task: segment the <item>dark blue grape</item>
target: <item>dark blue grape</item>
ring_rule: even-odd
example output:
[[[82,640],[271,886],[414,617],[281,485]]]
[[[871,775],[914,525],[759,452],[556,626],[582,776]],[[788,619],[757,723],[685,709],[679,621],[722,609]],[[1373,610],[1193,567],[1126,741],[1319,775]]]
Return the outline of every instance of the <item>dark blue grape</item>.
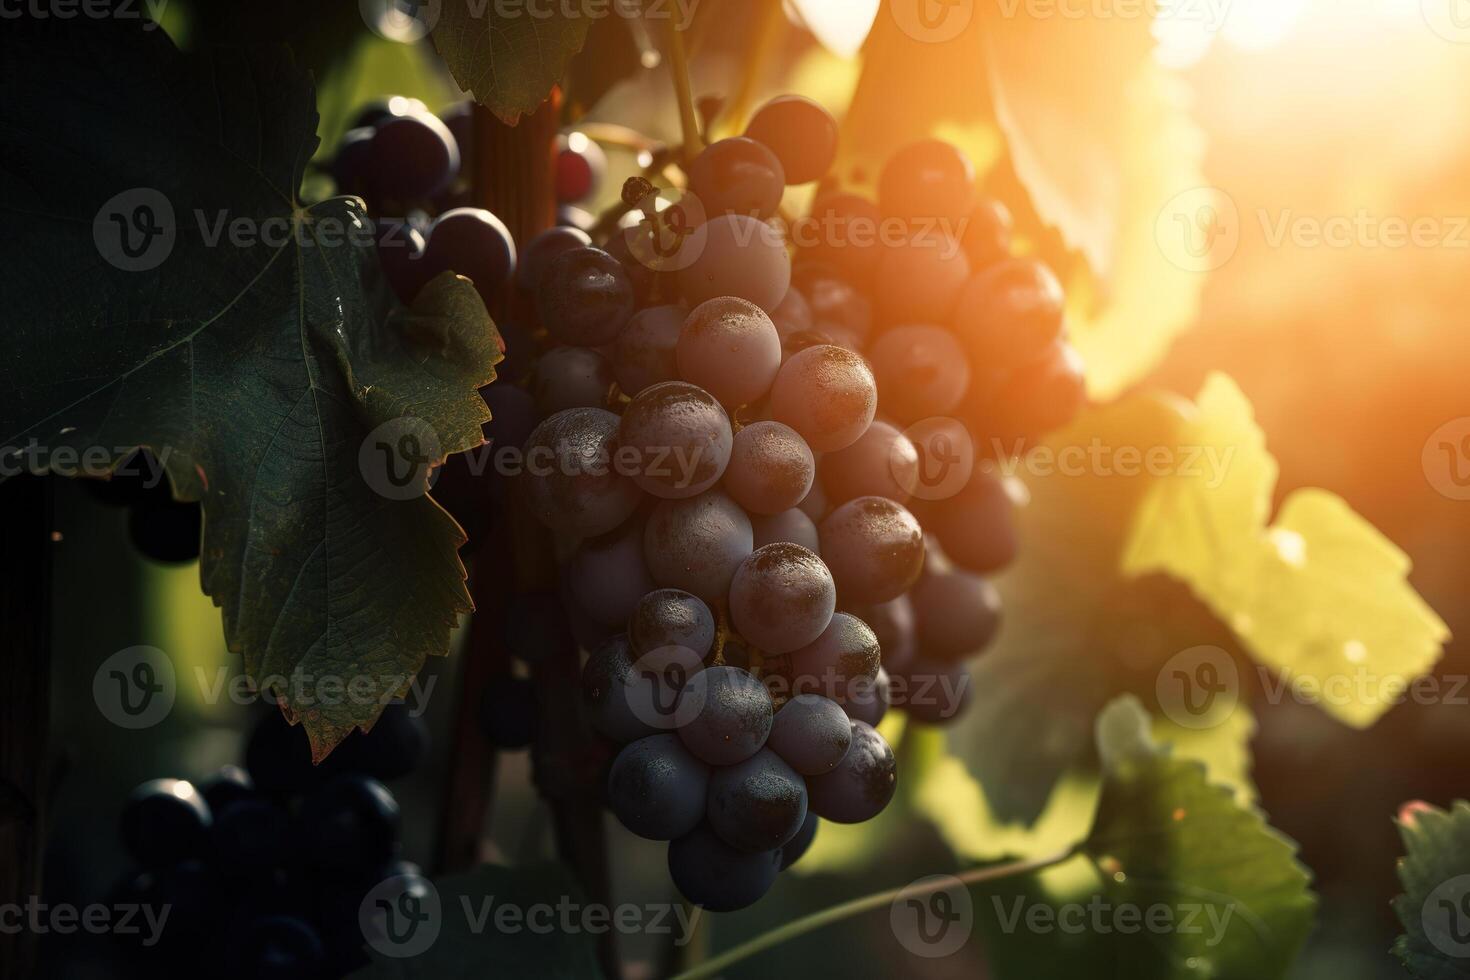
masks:
[[[716,624],[713,614],[705,603],[690,593],[675,589],[661,589],[649,593],[640,600],[629,620],[628,639],[637,655],[648,654],[665,647],[680,647],[691,651],[701,659],[708,654],[716,638]]]
[[[685,707],[684,699],[691,682],[703,672],[702,662],[695,652],[675,646],[662,647],[641,655],[634,651],[624,634],[606,641],[589,659],[582,676],[583,695],[590,722],[595,730],[613,740],[626,743],[650,735],[675,729],[703,703],[697,700]]]
[[[684,698],[690,716],[678,729],[679,736],[695,755],[712,765],[727,766],[740,762],[756,754],[766,743],[773,721],[773,707],[769,692],[764,685],[746,670],[729,666],[709,667],[692,676],[685,687]]]
[[[798,772],[807,776],[829,772],[837,766],[848,751],[852,737],[849,719],[841,706],[828,698],[811,694],[801,694],[788,701],[776,714],[767,745]]]
[[[553,258],[540,278],[536,294],[537,309],[544,326],[560,342],[575,346],[597,347],[613,342],[634,312],[634,289],[622,264],[609,253],[590,247],[567,250]]]
[[[794,691],[818,693],[840,704],[844,703],[850,691],[862,682],[871,681],[876,675],[881,663],[881,650],[876,635],[864,622],[849,613],[835,613],[828,626],[816,640],[790,655],[789,677]]]
[[[263,798],[230,803],[216,813],[209,834],[209,857],[212,868],[230,879],[268,880],[287,854],[290,828],[289,817],[283,809]]]
[[[305,799],[298,817],[298,843],[301,858],[312,867],[331,872],[352,873],[386,863],[396,854],[401,826],[401,814],[397,803],[386,788],[375,780],[355,775],[340,775]]]
[[[587,247],[593,244],[590,236],[584,231],[574,227],[559,226],[541,232],[526,245],[522,253],[517,271],[517,284],[523,291],[534,292],[551,261],[559,255],[573,249]]]
[[[717,769],[710,775],[707,811],[709,825],[726,843],[745,851],[768,851],[782,846],[798,832],[806,816],[808,806],[806,786],[800,774],[770,749],[763,749],[749,759],[734,765]]]
[[[494,309],[516,269],[517,255],[515,244],[509,231],[500,219],[487,210],[467,207],[453,209],[439,216],[429,229],[423,261],[429,278],[448,269],[471,280],[488,308]]]
[[[675,885],[689,902],[714,912],[728,912],[751,906],[767,893],[777,877],[781,857],[778,851],[756,852],[741,851],[728,845],[708,827],[703,826],[672,842],[668,850],[668,867]]]
[[[786,183],[793,186],[819,180],[827,174],[835,161],[838,147],[838,125],[832,114],[815,101],[799,95],[786,95],[770,100],[756,112],[746,130],[746,136],[770,148],[782,164]]]
[[[818,816],[839,823],[861,823],[876,817],[892,799],[896,786],[896,761],[893,751],[884,738],[869,725],[855,720],[852,724],[852,745],[840,765],[832,772],[808,779],[810,807]]]
[[[660,734],[641,739],[623,748],[614,761],[609,775],[608,796],[610,807],[625,827],[639,836],[653,840],[672,840],[690,833],[704,817],[710,777],[709,768],[686,749],[676,735]]]
[[[402,221],[383,220],[378,223],[377,247],[379,262],[385,277],[397,298],[404,304],[412,304],[430,276],[430,268],[424,260],[425,240],[423,235],[411,225]]]
[[[998,630],[1001,614],[1000,594],[987,579],[961,571],[926,575],[909,592],[917,623],[920,656],[942,663],[955,663],[979,652],[988,646]]]
[[[885,668],[880,667],[876,677],[870,682],[859,681],[849,686],[843,709],[849,718],[877,727],[885,716],[891,703],[891,681],[890,676]]]
[[[144,868],[164,868],[205,855],[212,814],[203,797],[191,783],[177,779],[156,779],[143,783],[132,791],[120,815],[120,832],[123,845],[131,856]]]
[[[437,117],[425,112],[387,118],[377,124],[369,148],[369,189],[374,196],[383,200],[410,202],[428,199],[446,188],[460,169],[459,149],[452,134]]]
[[[689,174],[690,188],[703,206],[707,215],[714,216],[728,212],[755,216],[763,220],[773,217],[780,204],[786,182],[786,175],[781,162],[768,146],[753,139],[738,137],[719,141],[706,148],[692,163]]]

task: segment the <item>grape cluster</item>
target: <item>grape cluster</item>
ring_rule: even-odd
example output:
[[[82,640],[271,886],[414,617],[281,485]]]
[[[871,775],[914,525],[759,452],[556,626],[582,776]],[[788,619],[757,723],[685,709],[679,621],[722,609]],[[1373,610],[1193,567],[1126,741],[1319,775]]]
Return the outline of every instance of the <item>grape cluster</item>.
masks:
[[[249,740],[244,767],[228,766],[198,784],[170,778],[147,781],[132,792],[121,811],[119,829],[125,849],[138,866],[114,888],[117,901],[171,910],[158,943],[145,933],[117,937],[129,946],[130,964],[140,976],[182,975],[205,957],[226,965],[223,976],[244,980],[306,980],[343,976],[367,963],[362,907],[368,894],[389,881],[395,895],[428,888],[419,867],[400,858],[400,810],[386,783],[417,770],[428,752],[427,730],[403,705],[390,705],[369,734],[354,733],[320,766],[314,766],[303,728],[289,726],[275,709],[260,720]]]

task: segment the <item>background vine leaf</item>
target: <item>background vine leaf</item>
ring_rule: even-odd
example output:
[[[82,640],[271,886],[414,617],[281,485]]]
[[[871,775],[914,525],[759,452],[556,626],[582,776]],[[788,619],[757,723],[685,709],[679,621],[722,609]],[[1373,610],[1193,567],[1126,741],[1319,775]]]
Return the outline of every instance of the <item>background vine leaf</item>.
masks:
[[[1470,804],[1458,800],[1449,811],[1422,805],[1401,814],[1397,824],[1407,853],[1399,862],[1398,876],[1406,892],[1394,899],[1393,907],[1405,931],[1396,941],[1392,950],[1411,976],[1425,980],[1462,980],[1470,975],[1470,947],[1464,941],[1470,918],[1466,914],[1466,896],[1470,894]]]
[[[495,4],[452,0],[444,3],[430,37],[457,83],[507,124],[515,125],[523,115],[536,111],[564,76],[572,57],[583,49],[592,20],[583,12],[560,5],[547,5],[543,14],[533,15],[526,7],[514,7],[514,15],[502,15]]]
[[[0,213],[30,229],[0,242],[0,302],[8,321],[0,379],[0,454],[21,453],[29,469],[57,468],[58,452],[91,453],[109,468],[141,445],[163,457],[176,497],[204,505],[201,584],[223,612],[226,641],[255,682],[279,695],[287,717],[304,721],[319,759],[356,727],[369,728],[389,698],[403,694],[428,655],[447,653],[450,630],[470,604],[457,551],[465,536],[427,495],[391,500],[371,487],[358,458],[370,432],[406,416],[431,428],[438,447],[426,447],[425,464],[479,445],[488,413],[476,390],[493,379],[499,344],[486,311],[469,283],[446,273],[424,290],[413,310],[396,309],[378,270],[376,250],[360,200],[342,197],[304,208],[294,195],[316,144],[312,83],[283,50],[236,50],[185,58],[163,33],[126,20],[79,20],[11,25],[0,37],[0,80],[9,96],[0,108]],[[103,236],[119,199],[124,221],[141,216],[126,202],[144,200],[175,239],[154,266],[129,271],[104,257]]]

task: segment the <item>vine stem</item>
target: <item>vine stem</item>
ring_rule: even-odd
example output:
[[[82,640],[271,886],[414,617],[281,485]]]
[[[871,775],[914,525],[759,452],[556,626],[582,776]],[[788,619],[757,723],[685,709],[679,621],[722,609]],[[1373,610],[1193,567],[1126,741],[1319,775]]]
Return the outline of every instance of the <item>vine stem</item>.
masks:
[[[700,130],[697,111],[694,101],[689,65],[689,59],[682,31],[670,26],[670,67],[678,99],[683,137],[683,158],[687,164],[702,152],[705,146]]]
[[[802,917],[739,945],[677,976],[673,980],[700,980],[711,977],[750,957],[826,926],[863,913],[887,906],[900,896],[920,897],[945,890],[956,880],[968,887],[979,884],[1032,873],[1058,865],[1080,853],[1080,844],[1048,857],[976,869],[956,875],[951,879],[942,878],[921,887],[905,886],[886,890],[857,898]]]
[[[764,75],[781,39],[785,22],[781,0],[759,0],[763,8],[759,11],[753,49],[745,61],[745,67],[737,93],[724,113],[721,131],[737,135],[745,130]]]

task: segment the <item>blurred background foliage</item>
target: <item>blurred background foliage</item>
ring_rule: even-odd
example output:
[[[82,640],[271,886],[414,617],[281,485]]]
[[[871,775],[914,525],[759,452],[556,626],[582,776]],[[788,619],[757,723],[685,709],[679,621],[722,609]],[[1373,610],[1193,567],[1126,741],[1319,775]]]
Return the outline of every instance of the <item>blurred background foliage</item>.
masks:
[[[1279,467],[1272,512],[1299,487],[1329,487],[1413,559],[1412,584],[1459,638],[1470,632],[1470,505],[1441,496],[1426,479],[1420,453],[1433,430],[1466,412],[1468,231],[1439,247],[1312,246],[1272,240],[1268,225],[1285,217],[1438,218],[1447,230],[1470,211],[1470,134],[1460,122],[1470,90],[1470,50],[1429,30],[1417,0],[1236,0],[1221,31],[1097,18],[1055,23],[1044,35],[1027,18],[976,19],[977,45],[964,56],[916,59],[874,2],[789,1],[776,31],[758,3],[705,0],[693,36],[696,92],[724,97],[714,132],[736,131],[742,112],[775,92],[800,91],[847,115],[842,180],[860,186],[873,179],[876,154],[930,131],[962,143],[982,166],[987,187],[1014,207],[1028,245],[1066,273],[1075,332],[1099,400],[1146,388],[1195,397],[1213,371],[1230,376],[1247,398]],[[198,777],[237,758],[255,708],[206,703],[189,672],[209,682],[240,667],[223,649],[217,610],[198,592],[197,569],[151,566],[131,553],[120,515],[66,484],[59,486],[54,748],[60,757],[47,893],[52,900],[95,901],[125,867],[113,835],[114,807],[135,783],[159,775]],[[1402,704],[1361,730],[1291,700],[1255,706],[1206,738],[1156,722],[1154,733],[1268,812],[1272,824],[1298,841],[1323,905],[1295,977],[1401,977],[1387,951],[1399,929],[1389,908],[1400,845],[1390,817],[1407,798],[1442,804],[1470,794],[1470,712],[1464,703]],[[953,749],[958,734],[912,731],[902,738],[902,802],[872,824],[839,833],[828,825],[811,855],[753,910],[718,918],[708,941],[721,948],[838,900],[978,860],[1053,849],[1086,833],[1098,787],[1085,767],[1067,769],[1035,827],[1002,822]],[[459,94],[428,48],[390,42],[366,30],[355,4],[170,2],[165,24],[180,44],[285,40],[318,77],[323,159],[355,107],[376,96],[404,93],[443,107]],[[639,48],[617,17],[598,24],[569,81],[568,117],[628,125],[655,139],[676,141],[679,124],[665,68],[639,66]],[[141,643],[167,649],[181,673],[179,705],[164,725],[122,737],[93,709],[92,673],[112,651]],[[1223,190],[1240,212],[1240,244],[1232,258],[1206,276],[1168,263],[1154,232],[1159,209],[1174,193],[1203,185]],[[859,917],[774,953],[782,971],[912,976],[919,969],[890,933]],[[553,855],[524,755],[501,755],[496,804],[483,846],[486,859],[524,864]],[[429,864],[458,658],[428,664],[436,686],[424,707],[437,739],[432,764],[395,789],[405,808],[409,858]],[[620,901],[664,901],[671,894],[657,849],[608,822]],[[1222,641],[1217,626],[1176,582],[1142,610],[1177,617],[1197,643]],[[979,934],[959,955],[921,964],[924,977],[994,977],[989,938]],[[49,948],[58,976],[108,976],[104,949]],[[1451,639],[1435,673],[1470,675],[1470,646]],[[651,977],[666,950],[633,939],[627,949]],[[735,978],[768,975],[769,956],[732,969]],[[614,170],[632,170],[632,153],[613,150]],[[1041,644],[1048,637],[1011,634],[1008,645]],[[1066,607],[1037,582],[1035,601]],[[1020,564],[1041,558],[1029,542]]]

